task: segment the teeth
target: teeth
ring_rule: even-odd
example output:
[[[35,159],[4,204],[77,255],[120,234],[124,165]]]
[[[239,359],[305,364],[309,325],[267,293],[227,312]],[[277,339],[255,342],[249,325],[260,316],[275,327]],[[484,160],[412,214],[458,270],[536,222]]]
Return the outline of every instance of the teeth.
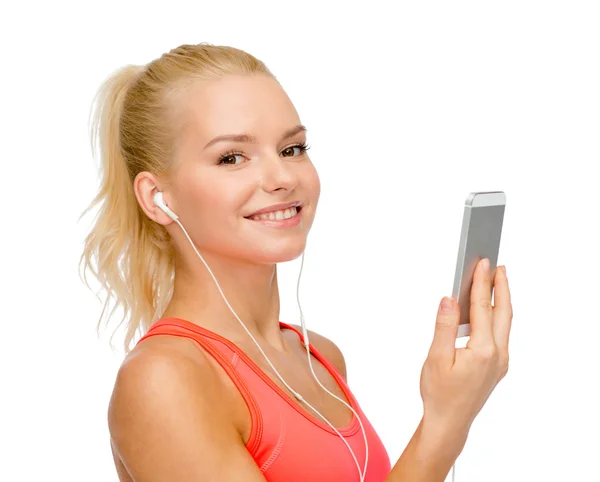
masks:
[[[263,220],[277,221],[291,218],[297,214],[297,210],[295,206],[284,210],[274,211],[276,212],[265,213],[257,215],[252,216],[251,219],[256,221]]]

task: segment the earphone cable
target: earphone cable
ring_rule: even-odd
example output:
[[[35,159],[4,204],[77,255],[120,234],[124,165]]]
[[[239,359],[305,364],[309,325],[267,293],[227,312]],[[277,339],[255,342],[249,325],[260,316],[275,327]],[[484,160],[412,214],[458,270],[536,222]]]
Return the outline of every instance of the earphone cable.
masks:
[[[336,433],[342,440],[350,452],[356,464],[360,477],[360,482],[364,482],[365,474],[362,473],[358,460],[352,449],[346,440],[334,426],[317,410],[305,400],[299,393],[292,389],[279,373],[265,353],[257,341],[233,309],[224,294],[217,280],[212,271],[199,252],[185,229],[176,216],[172,218],[181,228],[195,252],[203,263],[216,284],[218,290],[229,309],[253,341],[273,371],[285,386],[295,397],[298,400],[306,405],[323,419]],[[310,352],[308,349],[309,364],[316,380],[328,393],[348,406],[345,402],[329,392],[320,382],[314,373],[310,359]],[[304,331],[305,347],[307,347],[308,339],[304,320],[301,314],[301,323]],[[351,407],[349,407],[358,419],[366,441],[366,436],[363,425],[358,416]],[[365,472],[367,463],[365,460]],[[367,446],[367,457],[368,455],[368,444]]]
[[[308,362],[313,376],[314,378],[323,390],[349,408],[356,417],[360,425],[365,444],[365,464],[361,476],[361,482],[366,476],[368,460],[368,443],[364,427],[360,417],[350,405],[327,389],[321,382],[314,371],[312,364],[310,352],[310,344],[305,321],[300,302],[299,292],[301,275],[302,275],[304,260],[304,253],[303,251],[297,286],[297,300],[300,313],[300,317],[304,339],[304,343],[307,353]]]

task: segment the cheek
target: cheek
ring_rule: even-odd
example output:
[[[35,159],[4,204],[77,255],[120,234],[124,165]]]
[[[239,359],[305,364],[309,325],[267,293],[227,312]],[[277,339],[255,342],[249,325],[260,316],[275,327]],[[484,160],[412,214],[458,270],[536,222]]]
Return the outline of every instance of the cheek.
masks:
[[[228,176],[212,176],[204,174],[190,180],[190,186],[188,190],[189,198],[193,200],[193,205],[190,210],[198,223],[204,226],[209,225],[213,231],[217,230],[221,227],[229,226],[238,221],[244,207],[252,196],[256,189],[255,185],[242,177]]]
[[[305,188],[308,194],[310,202],[316,205],[318,202],[320,195],[321,188],[320,179],[318,173],[316,169],[312,163],[310,163],[309,170],[308,168],[305,177]]]

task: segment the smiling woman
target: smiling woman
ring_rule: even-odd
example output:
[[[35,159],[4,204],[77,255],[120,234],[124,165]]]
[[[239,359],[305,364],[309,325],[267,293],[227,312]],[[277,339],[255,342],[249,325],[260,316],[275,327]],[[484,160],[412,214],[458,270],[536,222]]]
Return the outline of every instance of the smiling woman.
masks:
[[[278,480],[383,480],[391,466],[383,445],[346,385],[343,357],[332,341],[311,332],[312,345],[298,329],[280,322],[276,264],[302,255],[320,197],[319,177],[308,155],[306,132],[290,99],[263,63],[239,49],[201,44],[180,46],[144,67],[126,67],[105,81],[98,100],[93,135],[99,139],[103,170],[102,187],[93,204],[102,203],[99,219],[86,240],[83,260],[127,313],[126,350],[137,334],[144,335],[128,354],[119,371],[109,409],[111,441],[118,473],[122,481]],[[314,385],[313,370],[324,387],[346,404],[348,409]],[[154,201],[158,192],[165,204],[164,213]],[[197,253],[209,269],[198,262]],[[309,352],[312,366],[305,362]]]
[[[276,264],[302,256],[319,201],[321,182],[308,155],[307,132],[286,92],[264,64],[250,54],[234,48],[201,44],[179,46],[145,66],[126,66],[107,79],[98,93],[92,133],[101,158],[101,188],[90,207],[100,204],[99,214],[85,242],[81,263],[97,277],[107,294],[101,322],[112,299],[124,310],[126,357],[119,370],[109,406],[108,420],[115,463],[121,482],[282,481],[441,482],[462,449],[470,423],[506,369],[510,298],[503,270],[497,270],[498,323],[502,323],[501,358],[486,337],[492,322],[490,273],[482,271],[474,277],[472,299],[478,301],[476,312],[471,313],[474,347],[482,347],[471,360],[453,351],[458,321],[456,311],[439,311],[434,341],[421,381],[425,412],[417,431],[393,469],[384,446],[347,384],[344,357],[335,344],[323,336],[281,322]]]

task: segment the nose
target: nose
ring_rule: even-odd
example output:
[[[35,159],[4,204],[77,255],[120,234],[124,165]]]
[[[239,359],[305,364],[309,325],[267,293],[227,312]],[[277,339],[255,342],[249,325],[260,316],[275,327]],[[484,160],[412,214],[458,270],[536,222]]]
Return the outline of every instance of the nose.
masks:
[[[273,155],[266,155],[261,158],[261,186],[264,191],[269,192],[280,190],[292,191],[298,184],[298,175],[296,171],[294,161],[289,161],[285,158],[275,154]]]

